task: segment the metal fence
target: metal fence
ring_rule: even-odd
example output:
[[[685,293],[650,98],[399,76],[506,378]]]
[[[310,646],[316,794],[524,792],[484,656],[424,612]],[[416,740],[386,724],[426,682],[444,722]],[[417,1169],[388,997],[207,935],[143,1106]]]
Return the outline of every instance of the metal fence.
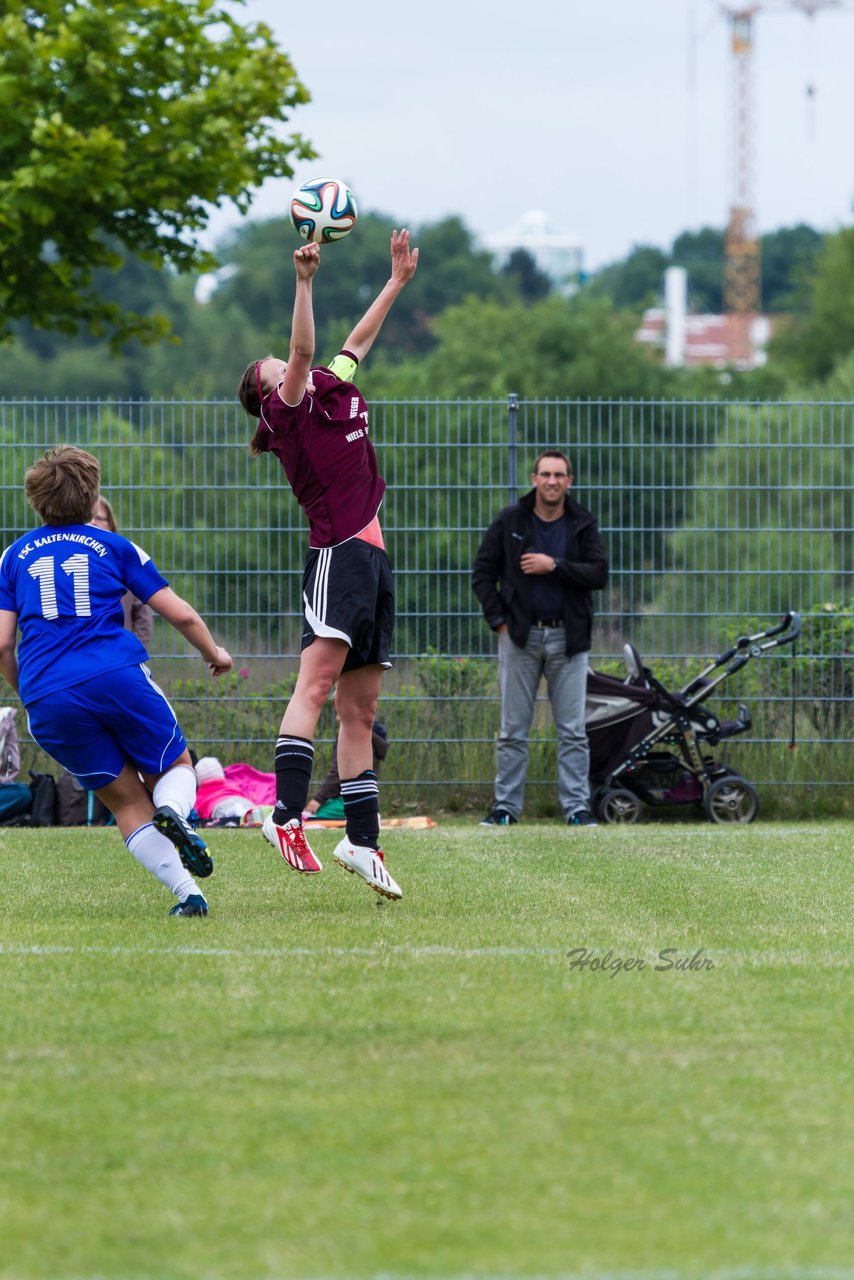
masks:
[[[576,498],[596,514],[609,551],[612,579],[598,601],[592,665],[616,672],[624,642],[632,641],[662,684],[679,688],[738,635],[795,608],[805,622],[797,653],[781,651],[755,662],[720,688],[714,707],[723,716],[745,701],[753,717],[753,731],[732,743],[727,756],[784,811],[824,803],[837,813],[848,801],[854,739],[854,637],[851,576],[854,565],[854,409],[842,403],[516,401],[378,402],[372,406],[371,431],[389,488],[380,514],[397,583],[398,623],[394,668],[386,678],[380,712],[392,742],[384,773],[384,803],[403,810],[468,809],[490,802],[498,715],[494,637],[484,624],[470,585],[471,564],[483,531],[500,508],[527,489],[532,462],[541,448],[560,447],[574,459]],[[4,546],[34,523],[21,492],[25,469],[42,450],[58,443],[78,443],[100,456],[104,494],[113,502],[123,531],[147,550],[178,592],[195,604],[236,659],[236,672],[223,681],[210,682],[199,659],[165,623],[156,619],[151,661],[196,752],[270,768],[271,746],[296,669],[306,525],[274,458],[247,455],[248,426],[240,409],[230,402],[72,401],[0,401],[0,484]],[[537,707],[529,772],[529,811],[554,812],[554,741],[546,703]],[[335,729],[331,707],[319,726],[317,772],[323,769]],[[31,743],[27,766],[47,764]]]

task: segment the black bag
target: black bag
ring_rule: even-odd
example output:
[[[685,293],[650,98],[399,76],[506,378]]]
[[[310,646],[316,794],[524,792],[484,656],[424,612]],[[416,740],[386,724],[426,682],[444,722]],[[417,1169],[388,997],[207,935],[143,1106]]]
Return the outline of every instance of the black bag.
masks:
[[[52,775],[30,771],[32,800],[30,810],[30,825],[40,827],[55,825],[56,803],[56,784]]]
[[[65,826],[105,825],[111,820],[109,812],[99,799],[84,787],[75,776],[63,770],[56,781],[56,824]]]
[[[68,826],[87,825],[87,792],[73,775],[63,769],[56,781],[56,807],[55,820],[58,825]]]

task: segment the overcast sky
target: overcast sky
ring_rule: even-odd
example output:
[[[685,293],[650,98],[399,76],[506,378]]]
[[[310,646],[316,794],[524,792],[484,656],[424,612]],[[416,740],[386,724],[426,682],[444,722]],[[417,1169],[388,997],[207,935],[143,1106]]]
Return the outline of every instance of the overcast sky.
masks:
[[[267,21],[312,96],[312,103],[294,112],[288,126],[310,138],[321,158],[298,167],[294,181],[269,183],[259,191],[250,217],[285,214],[292,187],[321,173],[347,180],[363,209],[388,214],[394,224],[416,225],[458,213],[479,239],[503,230],[530,209],[544,210],[558,230],[578,236],[588,271],[625,256],[636,243],[667,247],[682,229],[725,224],[732,191],[730,26],[716,0],[431,0],[416,6],[385,0],[328,0],[310,7],[279,0],[250,0],[238,9],[244,21]],[[808,18],[787,0],[760,0],[754,23],[754,204],[761,233],[804,221],[823,231],[854,222],[854,0],[841,0],[840,9]],[[239,220],[234,212],[221,211],[211,223],[214,239]]]

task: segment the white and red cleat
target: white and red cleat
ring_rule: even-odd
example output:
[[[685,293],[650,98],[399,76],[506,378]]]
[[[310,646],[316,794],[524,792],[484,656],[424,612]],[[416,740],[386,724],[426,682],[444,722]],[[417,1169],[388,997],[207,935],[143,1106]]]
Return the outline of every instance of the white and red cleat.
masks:
[[[383,851],[361,846],[356,846],[346,836],[335,849],[333,859],[346,870],[358,875],[377,893],[391,899],[401,899],[404,894],[385,867]]]
[[[314,874],[322,871],[322,865],[309,846],[305,837],[302,824],[298,819],[294,819],[283,825],[276,823],[271,813],[265,820],[262,826],[262,833],[269,843],[280,853],[289,866],[303,874]]]

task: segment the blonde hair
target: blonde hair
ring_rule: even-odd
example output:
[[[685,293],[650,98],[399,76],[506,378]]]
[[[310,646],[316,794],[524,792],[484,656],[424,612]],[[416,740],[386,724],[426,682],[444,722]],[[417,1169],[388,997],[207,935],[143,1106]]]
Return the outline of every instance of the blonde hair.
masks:
[[[25,476],[25,494],[29,504],[46,525],[66,525],[89,522],[98,496],[100,484],[100,464],[93,455],[75,446],[61,445],[49,450],[30,467]]]

